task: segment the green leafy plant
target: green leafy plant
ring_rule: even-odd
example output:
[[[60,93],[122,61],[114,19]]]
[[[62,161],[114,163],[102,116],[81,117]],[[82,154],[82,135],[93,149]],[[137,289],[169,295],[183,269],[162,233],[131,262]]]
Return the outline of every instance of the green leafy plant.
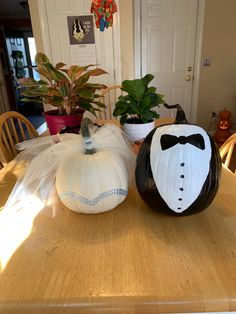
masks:
[[[141,79],[127,80],[123,81],[122,84],[121,90],[127,93],[126,95],[122,95],[118,97],[118,101],[115,105],[115,108],[112,115],[116,117],[120,116],[120,124],[129,123],[137,123],[135,124],[145,123],[149,122],[156,118],[159,118],[159,114],[154,110],[155,107],[159,107],[159,105],[164,103],[164,96],[156,93],[156,87],[148,87],[149,83],[153,80],[154,76],[152,74],[148,74]]]
[[[73,65],[68,68],[65,68],[65,64],[61,62],[53,66],[46,55],[42,53],[37,53],[35,60],[37,68],[33,68],[44,78],[38,81],[32,78],[25,78],[19,79],[19,88],[23,88],[21,93],[24,97],[21,101],[30,102],[41,102],[50,104],[58,108],[59,115],[67,115],[74,114],[79,108],[90,112],[96,116],[96,111],[101,111],[101,108],[105,108],[105,105],[99,101],[100,94],[96,94],[96,90],[107,88],[104,84],[90,83],[88,82],[91,76],[98,76],[104,74],[108,74],[103,69],[97,68],[89,70],[93,65],[81,66]]]
[[[26,72],[24,66],[23,58],[24,58],[23,52],[19,50],[12,50],[11,58],[12,56],[13,60],[15,72],[15,74],[18,79],[20,78],[24,78],[26,74]]]
[[[11,53],[12,58],[16,58],[15,59],[17,58],[22,59],[23,57],[24,56],[22,51],[18,50],[12,50],[12,55]]]

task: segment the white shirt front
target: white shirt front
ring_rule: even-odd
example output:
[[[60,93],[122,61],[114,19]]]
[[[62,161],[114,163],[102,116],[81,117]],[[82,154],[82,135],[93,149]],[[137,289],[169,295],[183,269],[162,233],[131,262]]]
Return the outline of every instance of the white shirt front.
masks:
[[[153,136],[150,151],[150,158],[151,168],[156,186],[161,196],[171,210],[177,213],[181,213],[187,209],[198,197],[204,184],[209,172],[211,156],[211,146],[209,137],[205,131],[205,130],[198,126],[185,124],[168,125],[157,128]],[[184,136],[186,137],[195,134],[201,134],[204,140],[205,146],[203,150],[189,143],[183,144],[179,143],[165,150],[162,150],[161,145],[161,136],[165,134],[173,135],[177,137]]]

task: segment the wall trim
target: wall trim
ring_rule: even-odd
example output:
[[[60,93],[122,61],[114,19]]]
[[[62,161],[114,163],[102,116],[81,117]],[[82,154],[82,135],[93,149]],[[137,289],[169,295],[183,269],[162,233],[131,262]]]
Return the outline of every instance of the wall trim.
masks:
[[[116,0],[116,3],[118,8],[118,12],[114,14],[113,19],[113,24],[112,28],[113,36],[113,54],[114,72],[114,85],[121,84],[121,54],[120,35],[120,17],[119,0]]]
[[[30,13],[33,32],[33,34],[35,39],[37,52],[44,52],[53,63],[52,57],[52,53],[48,25],[48,18],[45,4],[45,0],[29,0]],[[55,109],[56,108],[51,105],[43,103],[44,111]]]
[[[191,122],[196,124],[197,120],[198,102],[199,96],[200,74],[201,70],[202,56],[202,46],[203,42],[204,24],[205,12],[206,0],[199,0],[198,11],[197,27],[196,42],[195,56],[194,63],[194,78],[193,85],[191,113]]]
[[[141,68],[141,35],[140,37],[141,31],[141,0],[136,0],[132,3],[134,3],[134,47],[135,53],[134,52],[135,63],[135,78],[140,78],[141,76],[142,69]]]
[[[30,12],[31,19],[33,32],[35,38],[37,50],[37,52],[42,52],[46,54],[49,58],[50,59],[52,59],[52,57],[50,39],[48,25],[48,20],[45,3],[45,0],[29,0]]]
[[[203,38],[204,23],[205,11],[206,0],[198,0],[198,9],[197,26],[196,41],[196,45],[194,63],[194,77],[192,95],[191,118],[191,123],[196,123],[197,119],[198,102],[199,94],[200,73],[201,69],[202,46]],[[134,35],[135,57],[135,77],[140,78],[142,73],[141,64],[141,35],[140,37],[141,31],[141,0],[134,0]]]

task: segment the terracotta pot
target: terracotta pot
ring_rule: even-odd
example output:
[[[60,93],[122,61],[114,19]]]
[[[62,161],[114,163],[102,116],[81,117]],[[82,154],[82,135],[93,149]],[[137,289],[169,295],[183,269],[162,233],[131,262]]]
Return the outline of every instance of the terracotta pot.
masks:
[[[56,114],[58,114],[58,110],[53,110],[45,112],[44,113],[45,119],[51,135],[52,135],[56,134],[66,127],[76,127],[80,128],[81,121],[83,117],[84,110],[79,109],[78,111],[77,109],[78,114],[60,116]]]

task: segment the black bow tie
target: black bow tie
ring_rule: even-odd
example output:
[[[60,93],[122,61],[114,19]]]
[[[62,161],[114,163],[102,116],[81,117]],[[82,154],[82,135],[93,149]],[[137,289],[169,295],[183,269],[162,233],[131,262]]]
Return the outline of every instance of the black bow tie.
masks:
[[[177,137],[172,135],[166,134],[161,136],[161,141],[160,139],[162,151],[170,148],[176,145],[177,144],[185,145],[187,143],[191,144],[200,149],[203,150],[205,149],[205,145],[203,136],[200,134],[195,134],[185,137],[187,136],[181,136]]]

